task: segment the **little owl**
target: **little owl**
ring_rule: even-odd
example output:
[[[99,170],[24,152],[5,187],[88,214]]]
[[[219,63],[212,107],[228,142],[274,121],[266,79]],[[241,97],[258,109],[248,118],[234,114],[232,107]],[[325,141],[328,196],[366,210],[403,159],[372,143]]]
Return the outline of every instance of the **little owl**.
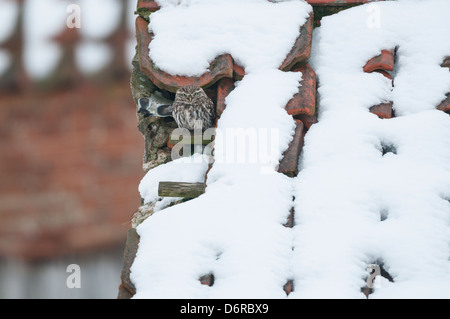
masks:
[[[213,101],[209,98],[201,87],[191,85],[189,86],[182,87],[177,90],[174,102],[172,106],[172,115],[176,122],[180,128],[186,128],[190,130],[199,129],[205,130],[214,126],[216,114],[215,113],[215,107]]]

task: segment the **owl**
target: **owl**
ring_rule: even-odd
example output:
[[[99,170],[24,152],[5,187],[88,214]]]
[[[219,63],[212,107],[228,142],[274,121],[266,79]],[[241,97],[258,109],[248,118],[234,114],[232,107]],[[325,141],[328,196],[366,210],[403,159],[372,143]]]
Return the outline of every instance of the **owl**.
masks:
[[[214,126],[216,117],[214,102],[209,98],[201,87],[191,85],[189,86],[182,87],[177,90],[174,102],[172,106],[172,115],[176,122],[180,128],[186,128],[190,130],[199,129],[205,130]]]

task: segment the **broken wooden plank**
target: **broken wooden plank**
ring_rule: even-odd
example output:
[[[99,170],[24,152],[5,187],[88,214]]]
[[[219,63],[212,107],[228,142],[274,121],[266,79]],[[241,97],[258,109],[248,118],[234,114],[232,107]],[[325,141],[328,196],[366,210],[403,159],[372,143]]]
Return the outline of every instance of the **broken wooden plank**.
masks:
[[[443,64],[442,62],[441,67],[445,67],[450,68],[450,56],[449,56],[445,58]]]
[[[191,198],[195,198],[201,195],[205,192],[205,188],[204,183],[197,183],[175,182],[160,182],[158,190],[158,196],[163,197],[172,197]]]

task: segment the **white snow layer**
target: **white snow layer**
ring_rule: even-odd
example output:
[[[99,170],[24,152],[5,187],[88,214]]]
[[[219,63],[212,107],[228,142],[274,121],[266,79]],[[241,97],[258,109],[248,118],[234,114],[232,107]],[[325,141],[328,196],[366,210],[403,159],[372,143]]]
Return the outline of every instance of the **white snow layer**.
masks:
[[[255,30],[251,44],[255,59],[231,46],[220,48],[214,43],[197,55],[207,62],[212,53],[243,53],[236,58],[245,66],[248,73],[227,99],[227,108],[219,121],[216,139],[216,161],[208,176],[206,194],[188,202],[160,210],[143,222],[137,229],[142,240],[130,275],[137,288],[136,298],[286,298],[282,288],[288,279],[294,280],[294,290],[288,298],[365,298],[360,290],[369,274],[365,267],[380,260],[394,279],[392,283],[383,278],[370,298],[449,298],[450,270],[450,117],[435,108],[450,89],[450,73],[439,66],[445,56],[450,54],[448,38],[450,22],[441,15],[450,10],[450,3],[445,0],[416,1],[410,0],[362,5],[323,19],[321,27],[315,31],[311,62],[319,78],[320,114],[319,123],[313,125],[306,136],[299,177],[290,178],[275,172],[275,167],[292,135],[294,123],[283,107],[296,91],[301,74],[276,70],[290,48],[286,47],[269,61],[256,46],[265,46],[267,31]],[[157,199],[155,187],[161,180],[202,181],[206,164],[167,163],[148,173],[138,188],[147,202]],[[173,1],[159,1],[164,7],[151,17],[167,17],[151,24],[155,35],[173,16],[190,15],[201,7],[209,17],[222,2],[201,0],[183,1],[181,6],[172,6]],[[394,86],[380,74],[365,74],[362,69],[368,59],[398,45]],[[184,64],[172,72],[180,74],[198,74],[207,65],[195,62],[196,57],[174,49],[166,58],[172,61],[184,58]],[[255,158],[238,152],[249,150],[229,143],[232,135],[240,130],[247,138],[255,132],[259,153]],[[382,120],[367,111],[371,105],[393,100],[397,118]],[[297,0],[270,5],[274,11],[265,11],[274,20],[281,14],[284,24],[291,20],[288,16]],[[241,21],[231,24],[238,34],[251,31],[252,21]],[[297,30],[304,21],[310,9],[306,6],[289,28]],[[214,273],[216,283],[211,287],[201,285],[198,278],[209,273]],[[293,205],[295,209],[295,226],[291,229],[282,227]],[[218,35],[230,33],[230,25],[213,24]],[[239,1],[243,4],[263,9],[262,0]],[[208,32],[204,27],[190,31],[200,39]],[[175,32],[171,37],[173,46],[184,45]],[[395,148],[396,153],[381,154],[386,145]],[[287,14],[274,10],[280,4],[286,5]],[[257,8],[248,20],[260,15]]]
[[[271,3],[265,0],[195,0],[191,1],[181,1],[182,5],[176,6],[170,5],[174,1],[157,1],[162,5],[167,4],[163,8],[152,15],[149,30],[156,34],[150,45],[150,56],[155,64],[161,69],[171,74],[191,76],[199,76],[206,72],[212,60],[221,54],[230,53],[238,64],[244,67],[247,73],[260,70],[277,68],[283,61],[299,34],[299,29],[309,14],[309,5],[301,1],[291,1],[280,3]]]
[[[428,297],[448,298],[450,282],[450,227],[450,117],[435,108],[450,89],[450,72],[440,66],[445,56],[450,54],[450,21],[442,16],[442,12],[449,12],[450,4],[447,0],[407,1],[377,3],[380,21],[378,27],[368,27],[367,22],[374,10],[367,4],[323,19],[321,28],[316,30],[311,61],[320,81],[320,121],[307,133],[300,172],[296,184],[296,212],[294,268],[296,288],[292,298],[316,297],[349,298],[363,297],[359,290],[367,275],[366,266],[378,260],[383,262],[385,267],[394,278],[394,284],[384,280],[371,297],[388,298]],[[363,73],[362,68],[370,58],[379,54],[382,49],[388,49],[398,46],[393,90],[390,81],[377,73],[369,74]],[[389,100],[393,101],[397,119],[382,120],[367,111],[370,106]],[[381,156],[382,145],[393,145],[398,153]]]

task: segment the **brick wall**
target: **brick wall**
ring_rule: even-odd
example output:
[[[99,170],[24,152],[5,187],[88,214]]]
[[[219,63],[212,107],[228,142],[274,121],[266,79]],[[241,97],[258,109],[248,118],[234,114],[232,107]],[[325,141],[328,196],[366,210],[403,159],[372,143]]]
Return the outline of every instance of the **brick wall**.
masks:
[[[94,250],[123,244],[132,214],[139,205],[140,200],[137,186],[143,175],[142,167],[143,140],[136,128],[135,106],[130,93],[128,78],[124,78],[106,86],[83,85],[46,93],[0,93],[0,257],[41,258]]]

